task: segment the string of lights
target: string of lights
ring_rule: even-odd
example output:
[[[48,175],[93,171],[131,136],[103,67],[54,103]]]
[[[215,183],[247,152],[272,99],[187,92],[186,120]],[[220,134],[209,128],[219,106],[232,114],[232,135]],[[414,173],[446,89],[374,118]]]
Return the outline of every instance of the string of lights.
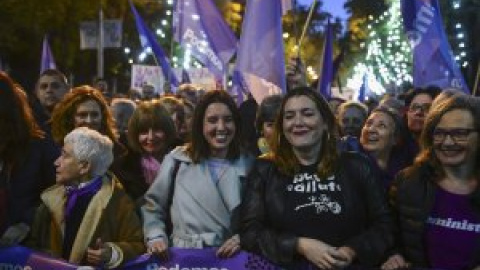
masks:
[[[363,83],[363,78],[366,74],[370,90],[378,94],[384,93],[386,88],[396,89],[406,83],[411,83],[413,80],[412,76],[411,51],[410,45],[404,36],[403,31],[400,0],[391,0],[389,3],[389,9],[387,10],[377,18],[369,16],[367,22],[367,39],[359,45],[365,49],[365,56],[353,68],[352,76],[347,81],[347,86],[357,92]]]

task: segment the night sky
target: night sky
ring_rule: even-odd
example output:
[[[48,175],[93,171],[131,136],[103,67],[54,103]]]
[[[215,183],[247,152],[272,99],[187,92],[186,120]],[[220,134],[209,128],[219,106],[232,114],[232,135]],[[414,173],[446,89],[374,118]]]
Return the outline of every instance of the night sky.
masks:
[[[323,0],[323,9],[325,9],[325,11],[329,12],[334,16],[346,20],[348,16],[343,7],[345,0]],[[297,0],[299,4],[310,6],[313,1],[314,0]]]

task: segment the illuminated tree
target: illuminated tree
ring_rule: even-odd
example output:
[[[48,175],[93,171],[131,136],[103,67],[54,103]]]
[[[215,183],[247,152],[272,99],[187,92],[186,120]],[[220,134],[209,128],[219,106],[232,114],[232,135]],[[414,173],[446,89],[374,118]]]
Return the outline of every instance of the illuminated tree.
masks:
[[[412,70],[410,46],[403,33],[402,19],[400,8],[400,0],[390,0],[388,3],[389,7],[386,11],[376,17],[369,15],[366,22],[366,39],[360,43],[360,48],[364,49],[363,54],[359,59],[351,71],[351,76],[347,83],[347,85],[355,90],[359,89],[363,81],[364,74],[367,73],[370,82],[374,85],[376,80],[378,88],[376,91],[379,95],[386,88],[393,91],[404,85],[412,82],[411,70]]]

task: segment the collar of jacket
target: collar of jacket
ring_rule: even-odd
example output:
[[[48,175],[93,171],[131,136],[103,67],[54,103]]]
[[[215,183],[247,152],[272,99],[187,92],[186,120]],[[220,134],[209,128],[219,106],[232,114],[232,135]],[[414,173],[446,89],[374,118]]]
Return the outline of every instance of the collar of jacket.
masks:
[[[115,176],[108,174],[102,177],[102,185],[100,189],[93,197],[86,211],[77,233],[72,249],[69,262],[76,263],[81,263],[87,249],[92,240],[93,235],[103,212],[111,198],[116,185],[120,185]],[[53,221],[62,231],[62,236],[64,232],[64,217],[66,198],[65,186],[56,184],[43,192],[40,198],[43,202],[52,213]]]

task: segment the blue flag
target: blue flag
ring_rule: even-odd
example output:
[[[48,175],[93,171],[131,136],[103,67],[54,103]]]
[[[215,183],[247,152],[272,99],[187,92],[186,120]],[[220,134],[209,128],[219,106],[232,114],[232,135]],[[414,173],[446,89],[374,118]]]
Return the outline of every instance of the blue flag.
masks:
[[[222,79],[227,69],[227,64],[236,51],[237,47],[237,40],[234,34],[223,18],[216,7],[211,0],[177,0],[174,15],[174,34],[175,40],[181,44],[183,48],[191,50],[191,54],[214,74],[217,78]]]
[[[325,33],[323,52],[320,68],[321,68],[320,73],[320,77],[319,82],[317,86],[317,91],[321,94],[328,100],[331,98],[331,86],[333,79],[333,31],[332,26],[329,21],[328,21]]]
[[[181,77],[182,75],[181,83],[191,83],[191,80],[187,70],[184,68],[182,68],[182,70]]]
[[[357,100],[360,102],[365,102],[367,93],[369,88],[368,87],[368,76],[366,72],[363,77],[363,81],[361,86],[358,92],[358,95]]]
[[[49,45],[47,36],[45,34],[43,41],[43,45],[41,59],[40,74],[46,70],[49,69],[56,69],[56,64]]]
[[[131,1],[129,0],[130,6],[135,18],[137,29],[140,39],[141,45],[143,49],[151,48],[155,56],[156,60],[161,67],[165,80],[169,81],[173,89],[179,86],[179,82],[171,67],[167,57],[155,38],[151,31],[147,28],[143,20],[138,13]]]
[[[274,94],[283,94],[286,90],[285,61],[282,33],[282,1],[272,0],[247,0],[246,10],[242,27],[242,34],[238,51],[235,70],[239,72],[239,77],[245,87],[253,96],[257,103],[261,103],[264,97]],[[234,87],[242,87],[237,85]]]
[[[452,87],[460,89],[466,93],[470,93],[454,57],[443,28],[443,24],[439,7],[438,0],[402,0],[402,12],[404,29],[412,47],[413,53],[413,84],[417,87],[422,87],[430,85],[435,85],[443,88],[448,87]]]

